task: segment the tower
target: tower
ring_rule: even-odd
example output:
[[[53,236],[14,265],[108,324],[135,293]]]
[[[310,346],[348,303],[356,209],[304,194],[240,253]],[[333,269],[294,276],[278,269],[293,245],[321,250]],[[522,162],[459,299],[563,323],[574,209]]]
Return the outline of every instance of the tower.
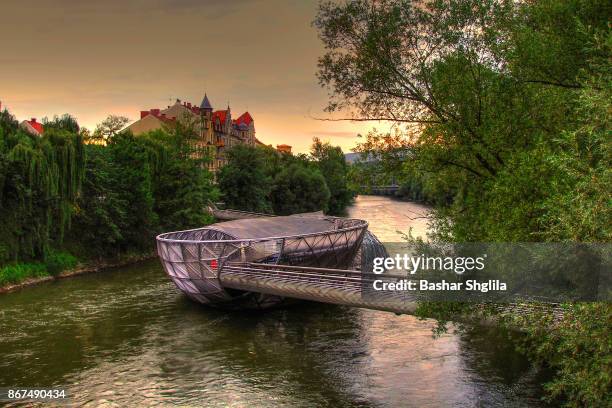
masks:
[[[231,135],[232,131],[232,127],[231,110],[228,101],[228,105],[226,111],[225,122],[226,120],[225,127],[225,132],[228,136]]]
[[[205,95],[200,105],[200,113],[202,124],[202,137],[205,142],[213,143],[212,119],[212,115],[213,109],[211,104],[205,92]]]

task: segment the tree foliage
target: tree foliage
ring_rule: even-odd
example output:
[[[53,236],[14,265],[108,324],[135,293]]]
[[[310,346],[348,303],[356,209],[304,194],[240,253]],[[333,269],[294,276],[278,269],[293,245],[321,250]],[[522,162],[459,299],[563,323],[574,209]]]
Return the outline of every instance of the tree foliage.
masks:
[[[348,166],[341,148],[336,146],[331,146],[329,142],[323,142],[318,138],[314,138],[311,150],[311,157],[324,178],[330,194],[329,201],[327,208],[328,213],[334,215],[342,215],[347,206],[352,202],[353,194],[348,185]]]
[[[78,202],[78,210],[73,231],[74,237],[86,237],[85,242],[97,242],[90,250],[98,255],[115,255],[127,251],[140,251],[150,249],[154,243],[154,236],[163,231],[200,227],[213,221],[204,209],[208,201],[217,199],[217,192],[212,183],[212,176],[204,166],[206,158],[195,154],[190,135],[177,128],[170,133],[160,130],[137,136],[127,132],[120,133],[109,139],[106,146],[93,144],[87,145],[88,157],[83,192]]]
[[[337,215],[342,214],[352,199],[352,192],[348,186],[348,169],[341,149],[322,142],[315,138],[310,155],[301,154],[295,155],[279,152],[270,147],[254,147],[243,145],[238,145],[227,151],[228,164],[218,172],[218,182],[226,207],[247,211],[262,212],[272,212],[279,215],[318,211],[322,211]]]
[[[371,133],[359,150],[378,157],[387,171],[392,172],[401,180],[417,179],[436,205],[432,217],[434,240],[463,242],[554,241],[611,242],[612,236],[610,113],[610,3],[602,0],[551,0],[518,2],[510,0],[435,0],[420,2],[403,0],[324,2],[314,23],[327,50],[319,62],[319,81],[331,91],[330,111],[349,109],[357,120],[388,120],[396,125],[397,134]],[[523,321],[523,327],[529,334],[529,352],[535,360],[548,363],[558,374],[548,386],[552,397],[562,397],[570,406],[608,406],[610,391],[609,361],[601,367],[600,351],[609,352],[609,338],[600,334],[612,330],[609,304],[594,304],[576,308],[550,335],[544,335],[539,324],[548,328],[543,321]]]
[[[416,6],[410,1],[363,2],[324,3],[315,22],[328,52],[320,59],[319,81],[333,91],[328,110],[350,108],[362,119],[386,119],[406,126],[405,131],[395,135],[371,134],[361,151],[379,154],[388,170],[401,174],[414,173],[423,175],[426,190],[443,197],[453,196],[452,205],[439,208],[438,227],[439,238],[461,240],[529,240],[554,239],[548,230],[550,215],[545,209],[553,194],[552,187],[573,191],[577,183],[557,182],[569,176],[558,159],[561,151],[572,151],[560,140],[579,128],[581,94],[609,63],[609,37],[605,10],[607,1],[552,1],[519,3],[510,1],[428,1]],[[610,215],[602,201],[589,216],[598,220],[596,230],[610,240]],[[604,102],[609,83],[599,78],[599,85],[591,89],[599,93],[598,101]],[[606,127],[606,106],[599,105],[600,127]],[[413,152],[409,160],[394,153],[403,151]],[[600,235],[580,238],[588,240],[605,238]],[[501,209],[506,210],[503,219],[498,216]]]
[[[75,134],[80,134],[81,129],[76,118],[68,114],[66,114],[59,116],[55,115],[52,120],[45,117],[42,121],[44,129],[47,130],[52,128],[58,130],[63,130]]]
[[[243,145],[238,145],[226,152],[228,164],[220,169],[218,173],[218,183],[227,207],[247,211],[267,213],[271,211],[269,200],[271,181],[267,167],[266,156],[264,150]]]
[[[2,214],[0,226],[0,264],[11,261],[39,258],[43,259],[47,256],[52,242],[61,242],[64,236],[64,232],[70,225],[73,206],[78,194],[83,176],[84,158],[82,139],[79,135],[60,129],[48,128],[42,137],[30,135],[16,126],[9,114],[5,110],[0,128],[0,213]]]
[[[319,211],[320,210],[327,211],[330,198],[330,191],[323,176],[317,167],[303,163],[295,162],[286,167],[281,168],[275,178],[271,193],[271,200],[274,213],[278,215],[289,215],[299,213]]]
[[[91,141],[97,143],[104,143],[111,138],[119,133],[125,126],[129,122],[129,118],[123,116],[113,115],[108,115],[102,122],[97,125],[93,133],[90,137]]]
[[[199,227],[213,221],[204,209],[208,201],[217,199],[217,191],[212,181],[212,176],[205,166],[208,157],[198,154],[192,130],[180,127],[135,136],[128,132],[115,133],[118,125],[108,134],[104,144],[83,144],[84,130],[80,128],[75,118],[67,114],[44,120],[43,136],[31,135],[20,129],[16,121],[7,111],[2,111],[0,118],[0,264],[31,261],[49,263],[46,267],[51,274],[58,270],[55,264],[70,264],[61,260],[56,250],[65,247],[83,257],[118,255],[126,251],[143,252],[153,248],[155,235],[163,231]],[[14,276],[25,276],[29,268],[8,269],[8,271],[21,271]]]

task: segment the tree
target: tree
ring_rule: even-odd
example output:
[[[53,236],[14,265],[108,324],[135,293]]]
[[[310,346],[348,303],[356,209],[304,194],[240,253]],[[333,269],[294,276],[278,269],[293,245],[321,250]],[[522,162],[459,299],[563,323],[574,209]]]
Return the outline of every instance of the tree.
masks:
[[[189,134],[184,134],[182,129],[176,128],[170,133],[164,130],[157,130],[134,137],[130,132],[122,132],[110,139],[107,145],[87,144],[87,161],[83,191],[78,201],[76,218],[72,231],[73,242],[85,242],[88,247],[79,249],[89,255],[118,255],[122,252],[149,250],[154,243],[153,236],[164,231],[201,227],[213,221],[204,209],[208,201],[216,199],[216,190],[212,183],[212,176],[204,165],[206,158],[196,155]]]
[[[4,135],[12,134],[16,132],[19,124],[13,115],[6,109],[0,111],[0,131],[2,131]]]
[[[462,0],[429,2],[418,7],[408,0],[374,2],[356,0],[343,3],[323,3],[315,22],[328,52],[319,60],[319,80],[333,92],[329,111],[349,108],[356,112],[356,120],[384,119],[406,127],[404,136],[371,134],[361,151],[380,153],[386,167],[395,171],[436,175],[427,179],[427,188],[440,196],[433,200],[451,204],[438,207],[437,230],[440,238],[464,241],[491,240],[532,240],[545,235],[544,208],[556,179],[561,177],[560,169],[544,158],[559,147],[555,141],[560,134],[577,126],[575,109],[582,76],[593,70],[588,61],[603,52],[595,47],[597,33],[608,28],[602,12],[606,5],[600,1],[558,1],[530,2]],[[415,153],[410,160],[389,153],[408,148]],[[501,208],[509,214],[499,218]]]
[[[0,211],[2,218],[0,225],[0,264],[10,261],[38,259],[46,259],[52,244],[62,243],[64,236],[64,232],[70,225],[74,204],[78,195],[83,175],[84,163],[83,143],[79,135],[62,130],[48,129],[43,136],[34,136],[16,127],[8,112],[4,111],[0,133]]]
[[[267,165],[265,152],[261,149],[244,145],[237,145],[226,152],[228,163],[218,171],[218,184],[224,201],[227,207],[246,211],[259,212],[270,212],[271,208],[268,199],[271,186],[271,179]]]
[[[432,241],[451,242],[610,241],[610,93],[610,53],[609,2],[600,0],[484,1],[477,0],[412,2],[408,0],[324,2],[315,21],[327,53],[319,60],[319,80],[333,94],[327,110],[351,109],[355,120],[388,120],[403,128],[404,135],[371,134],[359,150],[379,156],[384,166],[405,179],[415,175],[434,196]],[[609,406],[612,380],[600,361],[610,353],[609,338],[611,305],[604,303],[569,305],[563,320],[552,325],[545,317],[512,322],[526,333],[528,353],[536,362],[545,362],[556,374],[546,387],[550,397],[561,398],[568,406]],[[444,320],[452,317],[458,304],[438,304],[437,318]],[[392,154],[404,148],[412,152],[410,159]]]
[[[612,45],[609,32],[607,36],[600,35],[595,47],[599,55],[592,59],[588,76],[581,80],[576,115],[578,125],[575,129],[563,132],[555,141],[558,149],[547,153],[546,161],[559,171],[560,175],[544,205],[546,211],[544,222],[549,226],[545,233],[545,238],[555,240],[560,238],[588,242],[612,242],[612,206],[610,202],[609,188],[612,184],[612,140],[610,136],[612,104],[612,78],[609,60]]]
[[[110,115],[97,125],[91,137],[93,141],[101,142],[105,142],[120,132],[130,120],[126,117],[114,115]]]
[[[158,163],[152,160],[154,154],[144,139],[140,139],[128,133],[120,133],[109,139],[108,146],[113,166],[116,166],[116,175],[113,179],[113,189],[118,201],[123,202],[128,205],[122,225],[123,249],[131,248],[139,250],[150,248],[153,243],[153,238],[158,230],[158,217],[154,210],[153,181],[154,166]]]
[[[74,117],[69,114],[65,114],[61,116],[55,115],[52,120],[48,119],[47,117],[43,118],[42,122],[45,130],[51,129],[64,130],[75,134],[79,134],[81,129],[75,117]]]
[[[159,220],[161,230],[174,230],[200,227],[212,223],[212,217],[204,210],[209,202],[217,201],[218,195],[217,189],[213,184],[213,176],[207,169],[206,165],[210,158],[199,150],[193,142],[193,133],[187,128],[176,126],[170,133],[160,130],[139,136],[150,139],[154,142],[159,143],[160,155],[163,159],[156,168],[153,182],[154,208]]]
[[[282,168],[275,178],[273,187],[271,193],[271,200],[274,213],[278,215],[289,215],[299,213],[318,211],[320,210],[327,211],[330,197],[330,191],[326,184],[325,179],[320,172],[315,166],[296,162],[286,167]]]
[[[85,246],[79,250],[90,256],[116,255],[122,249],[126,247],[124,235],[125,230],[128,226],[128,218],[130,214],[130,203],[119,193],[116,183],[122,175],[121,169],[114,163],[111,150],[105,146],[89,144],[84,147],[87,157],[82,191],[75,208],[75,218],[71,230],[71,237],[73,242]]]
[[[337,215],[342,215],[347,207],[351,202],[354,195],[348,186],[348,167],[343,153],[340,147],[333,147],[328,142],[324,143],[318,138],[314,137],[311,149],[311,156],[315,164],[325,179],[328,188],[330,192],[329,203],[327,207],[330,214]]]

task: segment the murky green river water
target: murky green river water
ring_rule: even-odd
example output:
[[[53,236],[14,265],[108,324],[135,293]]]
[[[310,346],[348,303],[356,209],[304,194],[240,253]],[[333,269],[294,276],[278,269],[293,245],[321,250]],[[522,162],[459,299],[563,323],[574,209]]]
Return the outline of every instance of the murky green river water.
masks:
[[[133,266],[48,283],[0,296],[0,387],[66,387],[71,396],[70,404],[76,406],[157,406],[257,407],[268,406],[314,407],[323,406],[408,407],[504,407],[537,406],[540,396],[538,376],[524,358],[513,352],[504,336],[489,330],[461,334],[449,333],[434,340],[432,333],[433,322],[388,313],[308,303],[286,309],[257,313],[233,313],[209,309],[189,301],[179,293],[165,276],[158,262],[154,260]],[[426,212],[427,208],[382,197],[359,197],[349,215],[370,220],[370,229],[384,241],[398,241],[398,230],[423,234],[426,228],[425,220],[416,217]]]

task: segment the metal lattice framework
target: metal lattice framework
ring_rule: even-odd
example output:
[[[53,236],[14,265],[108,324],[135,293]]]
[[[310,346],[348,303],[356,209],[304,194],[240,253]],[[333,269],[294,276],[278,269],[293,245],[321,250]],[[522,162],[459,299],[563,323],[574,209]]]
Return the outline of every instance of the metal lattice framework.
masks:
[[[224,284],[222,277],[236,270],[236,265],[246,265],[252,263],[324,269],[340,269],[344,270],[361,265],[361,261],[375,253],[372,248],[379,244],[375,237],[367,232],[368,223],[362,220],[330,217],[325,217],[330,226],[328,230],[306,234],[252,239],[239,239],[221,229],[222,223],[205,228],[161,234],[157,238],[158,252],[165,270],[177,287],[191,298],[201,303],[234,308],[265,308],[276,305],[285,300],[282,294],[259,292]],[[241,223],[248,223],[252,220],[245,219]],[[319,220],[321,215],[315,215]]]
[[[228,220],[240,220],[240,228],[227,228],[228,223],[216,224],[210,227],[162,234],[157,237],[158,252],[166,272],[179,289],[192,299],[204,304],[234,309],[249,308],[263,309],[300,299],[411,314],[415,312],[417,298],[404,296],[400,292],[388,291],[378,293],[372,290],[372,283],[382,277],[372,272],[373,259],[377,257],[388,257],[387,251],[377,238],[367,230],[367,223],[362,220],[326,217],[321,212],[297,215],[303,223],[327,221],[327,228],[318,232],[252,239],[240,239],[226,230],[237,230],[241,236],[249,232],[249,220],[253,221],[250,232],[258,232],[259,219],[269,219],[274,216],[228,210],[223,210],[222,218]],[[528,313],[533,311],[534,305],[513,304],[500,305],[502,313]],[[557,320],[563,314],[559,305],[547,305],[545,310],[551,312]],[[386,281],[398,281],[406,277],[385,275]],[[288,217],[277,217],[272,224],[282,223]]]

